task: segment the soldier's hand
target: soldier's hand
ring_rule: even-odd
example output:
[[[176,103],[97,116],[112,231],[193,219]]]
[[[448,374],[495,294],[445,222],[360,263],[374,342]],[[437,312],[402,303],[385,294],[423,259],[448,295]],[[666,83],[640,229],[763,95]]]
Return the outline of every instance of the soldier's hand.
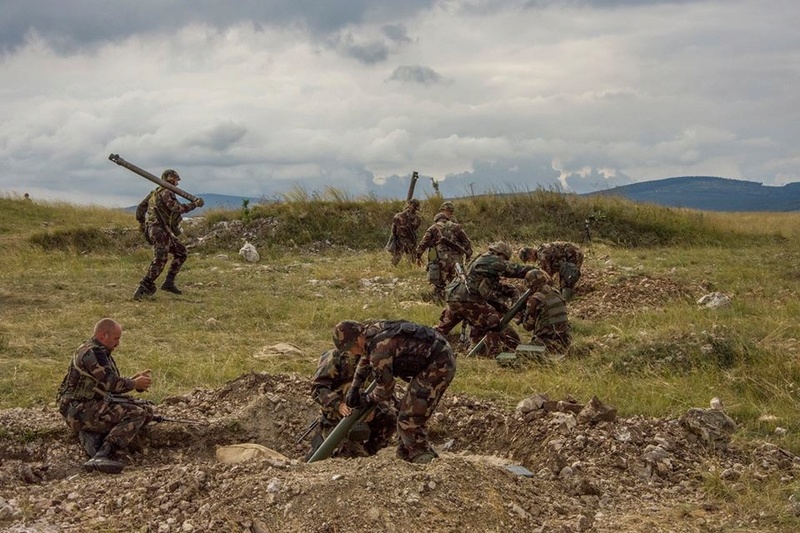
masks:
[[[362,402],[362,397],[360,389],[355,387],[352,387],[348,390],[345,401],[346,405],[352,409],[359,408]]]
[[[338,409],[339,414],[343,417],[349,416],[352,412],[352,408],[348,407],[346,403],[343,402],[339,404]]]
[[[140,372],[133,376],[134,385],[137,392],[144,392],[150,387],[152,382],[151,371],[152,370],[148,369],[147,370]]]
[[[196,207],[203,207],[204,205],[204,201],[202,198],[198,197],[193,202]]]

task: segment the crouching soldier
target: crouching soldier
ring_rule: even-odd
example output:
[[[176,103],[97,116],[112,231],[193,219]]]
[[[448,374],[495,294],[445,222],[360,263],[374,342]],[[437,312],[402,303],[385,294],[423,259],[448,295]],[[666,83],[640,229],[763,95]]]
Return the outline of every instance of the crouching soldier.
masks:
[[[559,293],[550,286],[550,276],[542,270],[532,270],[525,275],[526,284],[534,293],[529,297],[521,318],[521,324],[526,331],[532,332],[531,343],[544,345],[549,352],[556,353],[561,353],[567,350],[571,342],[571,328],[568,320],[566,303]]]
[[[569,300],[573,295],[575,287],[581,276],[581,269],[584,259],[584,253],[577,245],[564,241],[555,241],[548,243],[543,243],[537,248],[522,248],[519,253],[520,259],[524,262],[538,263],[541,269],[547,273],[552,279],[558,274],[560,292],[565,300]]]
[[[312,435],[311,448],[304,460],[308,461],[341,420],[351,414],[352,410],[345,402],[346,393],[350,387],[355,371],[359,356],[331,348],[320,357],[315,375],[312,381],[311,393],[313,399],[322,407]],[[353,457],[373,455],[386,446],[396,431],[397,423],[396,400],[393,395],[386,401],[379,403],[363,422],[356,423],[333,456],[344,457]]]
[[[407,461],[417,463],[428,463],[438,456],[428,441],[426,425],[455,375],[455,359],[452,348],[443,336],[431,328],[402,320],[387,320],[358,322],[347,320],[336,325],[334,329],[334,342],[338,350],[358,356],[358,362],[351,386],[346,396],[346,402],[349,408],[361,408],[387,401],[393,397],[397,377],[409,383],[400,402],[398,410],[397,432],[399,439],[397,456]],[[361,390],[371,371],[375,377],[376,387],[368,393]]]
[[[113,458],[116,451],[126,448],[145,425],[153,419],[154,413],[149,405],[110,401],[109,395],[133,391],[144,392],[151,386],[150,370],[141,371],[130,378],[121,377],[111,353],[118,346],[122,331],[121,324],[109,318],[103,318],[95,325],[91,339],[86,341],[76,350],[57,395],[58,408],[70,428],[78,435],[80,442],[90,459],[83,464],[86,470],[96,470],[106,473],[120,473],[124,465]]]

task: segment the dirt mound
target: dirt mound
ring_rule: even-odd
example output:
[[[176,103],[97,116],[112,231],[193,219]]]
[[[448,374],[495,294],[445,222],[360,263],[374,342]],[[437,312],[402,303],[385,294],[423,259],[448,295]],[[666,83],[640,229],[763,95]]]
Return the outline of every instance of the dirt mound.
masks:
[[[773,480],[799,473],[800,460],[779,449],[767,446],[747,453],[735,449],[713,452],[686,432],[678,421],[634,418],[592,423],[567,410],[509,410],[486,401],[447,393],[430,424],[430,436],[442,455],[429,465],[413,465],[397,459],[391,447],[370,458],[332,459],[311,464],[302,463],[308,442],[295,443],[315,413],[306,379],[249,373],[217,390],[197,390],[185,396],[166,398],[157,410],[164,416],[206,420],[208,425],[154,424],[147,431],[142,452],[122,455],[127,469],[117,476],[82,472],[83,452],[54,408],[0,410],[0,531],[118,531],[181,532],[204,531],[511,531],[719,531],[756,526],[734,521],[704,493],[703,477],[715,474],[734,491],[744,477]],[[252,441],[283,453],[290,461],[258,460],[232,464],[215,462],[216,446]]]

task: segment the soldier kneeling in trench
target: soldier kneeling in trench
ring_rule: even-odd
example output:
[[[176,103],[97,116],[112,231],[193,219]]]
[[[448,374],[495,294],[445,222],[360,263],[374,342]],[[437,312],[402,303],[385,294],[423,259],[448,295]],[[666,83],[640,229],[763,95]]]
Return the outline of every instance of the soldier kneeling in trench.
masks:
[[[112,395],[133,391],[144,392],[151,386],[151,373],[148,369],[128,378],[121,376],[111,353],[118,346],[122,332],[122,325],[109,318],[102,318],[94,327],[92,338],[84,342],[75,352],[57,395],[58,408],[70,428],[78,435],[80,442],[90,459],[84,463],[84,468],[89,471],[95,470],[107,473],[120,473],[125,465],[113,459],[115,452],[128,447],[144,426],[154,418],[152,406],[128,402],[113,401]]]
[[[311,448],[305,458],[307,462],[342,419],[350,415],[352,410],[346,403],[346,394],[350,387],[358,361],[358,356],[334,348],[327,351],[320,357],[315,375],[312,381],[312,397],[321,407],[319,416],[314,425],[311,442]],[[389,400],[379,403],[364,421],[356,423],[334,453],[333,457],[361,457],[373,455],[386,446],[396,431],[397,421],[396,399],[393,395]]]

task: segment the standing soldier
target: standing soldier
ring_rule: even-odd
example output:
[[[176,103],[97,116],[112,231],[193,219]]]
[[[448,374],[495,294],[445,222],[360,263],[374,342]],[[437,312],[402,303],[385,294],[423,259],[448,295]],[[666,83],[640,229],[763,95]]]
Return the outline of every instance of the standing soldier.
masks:
[[[346,405],[345,398],[355,373],[358,356],[331,348],[320,357],[315,375],[312,382],[312,398],[322,407],[311,439],[311,448],[306,458],[306,462],[310,458],[343,418],[351,415],[352,409]],[[357,423],[353,427],[335,455],[342,457],[349,457],[373,455],[386,446],[396,430],[397,422],[397,411],[393,395],[388,401],[379,403],[363,423]]]
[[[571,342],[571,328],[568,320],[566,303],[559,293],[550,286],[550,276],[542,270],[535,269],[528,272],[525,277],[526,285],[534,292],[527,301],[526,306],[522,314],[521,323],[524,329],[532,333],[531,343],[544,345],[549,352],[558,353],[565,352]]]
[[[565,300],[569,300],[574,292],[574,288],[581,276],[581,269],[584,259],[584,253],[578,246],[570,242],[562,241],[556,241],[549,243],[543,243],[537,248],[522,248],[519,253],[520,259],[524,262],[538,263],[541,269],[545,271],[552,279],[558,274],[560,291]]]
[[[126,448],[143,427],[151,421],[154,413],[148,405],[110,401],[109,395],[133,391],[144,392],[151,386],[151,371],[147,370],[140,372],[129,378],[122,377],[111,354],[118,345],[122,332],[121,324],[109,318],[104,318],[96,323],[91,339],[83,343],[76,351],[57,394],[58,409],[71,429],[77,434],[84,449],[90,458],[83,466],[88,470],[96,470],[106,473],[120,473],[124,465],[113,459],[113,454],[118,450]]]
[[[347,320],[336,325],[333,332],[335,346],[341,351],[360,356],[354,377],[346,398],[347,405],[351,408],[362,408],[393,398],[397,377],[409,383],[400,402],[397,426],[399,441],[397,456],[412,463],[428,463],[438,456],[428,441],[426,425],[455,375],[455,358],[452,348],[443,336],[431,328],[403,320],[358,322]],[[370,392],[365,394],[361,389],[371,371],[375,375],[376,387]]]
[[[434,289],[434,298],[443,303],[447,284],[456,277],[456,263],[462,263],[469,260],[473,254],[471,242],[461,226],[448,218],[446,214],[440,212],[434,218],[434,224],[427,229],[420,242],[416,252],[419,264],[421,264],[422,253],[428,252],[428,261],[427,265],[428,279]]]
[[[399,262],[404,254],[412,263],[416,263],[417,231],[421,223],[421,218],[417,213],[420,206],[419,200],[410,198],[404,210],[394,215],[392,225],[392,236],[386,250],[392,254],[392,263],[395,267]]]
[[[441,314],[436,330],[446,336],[456,325],[465,320],[470,326],[470,339],[473,345],[478,343],[486,335],[485,355],[492,356],[500,352],[504,345],[513,350],[520,342],[519,334],[510,326],[506,326],[502,331],[497,331],[503,316],[519,296],[519,292],[514,286],[502,283],[500,278],[524,278],[527,272],[533,268],[515,264],[509,262],[512,251],[510,246],[502,241],[491,244],[488,252],[479,256],[468,265],[464,281],[457,279],[447,287],[446,301],[447,305]]]
[[[153,246],[154,257],[132,298],[137,301],[156,293],[155,281],[165,268],[168,258],[168,254],[172,254],[173,258],[166,277],[160,289],[177,294],[183,293],[175,284],[175,279],[187,257],[187,248],[177,239],[180,232],[181,215],[199,207],[194,201],[187,204],[179,203],[174,192],[164,187],[158,187],[140,202],[137,208],[136,217],[147,241]],[[176,186],[181,179],[175,170],[167,169],[162,173],[162,180]]]

